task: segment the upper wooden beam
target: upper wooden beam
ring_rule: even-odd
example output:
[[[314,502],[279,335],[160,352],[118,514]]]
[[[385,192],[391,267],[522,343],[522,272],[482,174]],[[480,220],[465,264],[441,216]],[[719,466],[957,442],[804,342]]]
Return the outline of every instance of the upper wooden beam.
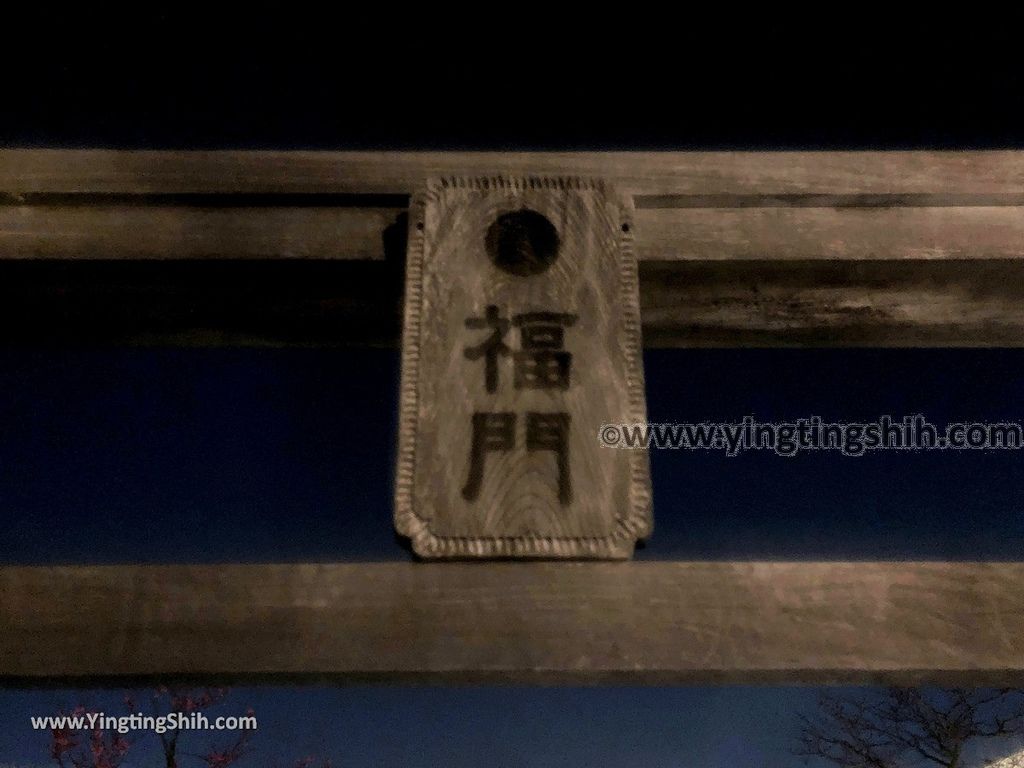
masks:
[[[649,261],[979,259],[1024,257],[1024,152],[768,153],[531,153],[133,152],[94,150],[0,150],[0,260],[21,259],[309,259],[372,260],[385,258],[387,233],[406,227],[403,217],[409,194],[420,188],[428,176],[449,174],[538,173],[608,177],[634,196],[637,257]]]
[[[156,194],[209,193],[279,193],[408,194],[418,189],[427,177],[439,175],[525,174],[603,176],[636,197],[693,196],[752,196],[763,199],[781,195],[913,196],[917,204],[942,200],[962,201],[965,196],[1019,199],[1024,192],[1024,153],[1014,151],[912,152],[593,152],[571,153],[519,152],[408,152],[192,151],[48,150],[0,150],[0,191],[9,195],[107,193]]]
[[[1020,685],[1024,678],[1024,563],[703,563],[637,562],[633,563],[374,563],[321,565],[7,567],[0,571],[0,680],[6,684],[136,677],[175,679],[283,680],[297,678],[459,681],[685,683],[944,683]]]
[[[0,336],[6,341],[102,341],[185,344],[275,344],[396,343],[409,193],[436,174],[542,173],[606,176],[633,194],[645,344],[660,346],[1020,346],[1024,339],[1024,152],[543,153],[131,152],[100,150],[0,150]]]

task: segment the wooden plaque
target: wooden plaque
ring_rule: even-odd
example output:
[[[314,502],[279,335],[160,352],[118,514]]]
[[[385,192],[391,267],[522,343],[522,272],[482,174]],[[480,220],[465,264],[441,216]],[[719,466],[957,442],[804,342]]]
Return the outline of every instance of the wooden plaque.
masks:
[[[396,526],[422,557],[628,558],[652,526],[648,452],[604,447],[598,437],[602,425],[643,422],[646,417],[643,380],[636,262],[632,247],[632,207],[603,182],[571,178],[488,178],[435,178],[412,200],[405,300],[399,458],[396,484]]]

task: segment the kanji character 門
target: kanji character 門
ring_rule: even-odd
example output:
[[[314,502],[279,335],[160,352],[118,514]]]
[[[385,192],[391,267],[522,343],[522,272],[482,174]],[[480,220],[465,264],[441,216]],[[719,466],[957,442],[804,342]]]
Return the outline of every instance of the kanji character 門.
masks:
[[[490,452],[506,452],[514,449],[516,414],[509,412],[474,412],[472,416],[472,428],[471,451],[468,476],[466,483],[462,490],[463,497],[470,502],[478,497],[484,474],[486,454]]]
[[[529,412],[527,416],[526,429],[526,447],[528,452],[548,450],[556,452],[558,475],[558,495],[560,504],[564,506],[571,502],[572,493],[569,469],[569,449],[568,436],[570,420],[570,414],[564,412],[550,413]]]

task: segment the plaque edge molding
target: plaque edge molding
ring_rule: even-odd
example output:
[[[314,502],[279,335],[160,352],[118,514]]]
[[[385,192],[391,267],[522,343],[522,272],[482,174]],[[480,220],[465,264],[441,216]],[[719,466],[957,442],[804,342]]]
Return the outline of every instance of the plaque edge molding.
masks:
[[[627,393],[632,423],[642,423],[646,420],[637,260],[634,247],[633,203],[629,197],[618,194],[605,179],[570,176],[496,176],[441,176],[427,179],[423,189],[411,197],[404,286],[398,452],[395,487],[394,525],[399,534],[410,539],[415,554],[428,559],[516,558],[521,559],[630,559],[638,541],[647,538],[653,530],[652,499],[648,449],[631,450],[629,510],[616,518],[615,530],[603,537],[456,537],[435,535],[415,510],[413,489],[415,476],[421,331],[423,261],[426,256],[426,230],[424,217],[428,203],[439,203],[448,189],[492,191],[592,190],[602,193],[619,208],[618,256],[620,263],[618,286],[622,309]]]

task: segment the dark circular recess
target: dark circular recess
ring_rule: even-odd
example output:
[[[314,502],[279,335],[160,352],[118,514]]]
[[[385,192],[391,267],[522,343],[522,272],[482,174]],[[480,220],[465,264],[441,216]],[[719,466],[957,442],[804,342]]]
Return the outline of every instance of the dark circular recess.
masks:
[[[545,216],[533,210],[523,209],[498,216],[488,229],[485,239],[486,250],[494,264],[505,272],[518,276],[529,276],[543,273],[557,259],[560,243],[556,228]]]

